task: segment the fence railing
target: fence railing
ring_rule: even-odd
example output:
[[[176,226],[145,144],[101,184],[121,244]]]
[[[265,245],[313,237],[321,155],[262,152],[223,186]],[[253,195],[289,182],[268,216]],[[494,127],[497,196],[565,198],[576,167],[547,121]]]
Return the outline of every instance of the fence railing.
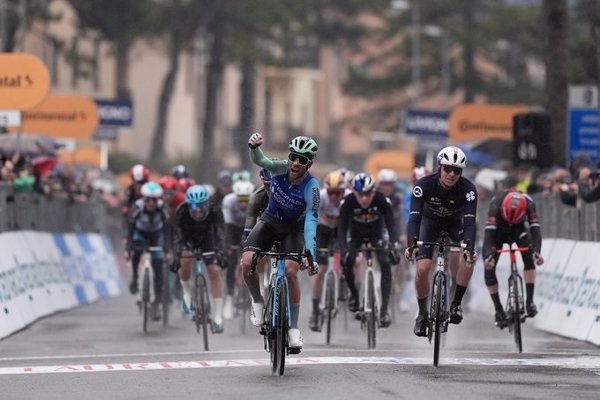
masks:
[[[108,233],[118,227],[119,221],[115,211],[109,209],[103,202],[97,201],[74,202],[58,197],[51,198],[35,193],[15,193],[11,185],[4,183],[0,183],[0,232],[19,230],[34,230],[52,232],[85,232]]]
[[[588,203],[578,200],[576,207],[565,205],[558,196],[539,195],[535,195],[534,199],[540,218],[542,229],[542,237],[547,238],[561,238],[585,241],[600,241],[600,202]]]

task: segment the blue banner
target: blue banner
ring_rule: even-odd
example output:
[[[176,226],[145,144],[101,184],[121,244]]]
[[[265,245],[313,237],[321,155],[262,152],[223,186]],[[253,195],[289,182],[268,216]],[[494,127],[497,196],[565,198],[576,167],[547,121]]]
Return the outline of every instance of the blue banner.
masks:
[[[404,123],[404,129],[407,134],[429,137],[444,138],[448,137],[448,122],[450,113],[447,111],[438,111],[422,109],[412,109],[408,108],[406,112]]]
[[[132,102],[127,100],[107,100],[95,99],[98,108],[99,120],[99,125],[102,127],[131,127],[133,124],[134,111]]]
[[[569,147],[568,156],[571,161],[575,155],[579,153],[584,153],[589,155],[593,162],[600,162],[600,110],[597,108],[571,108],[569,111]]]

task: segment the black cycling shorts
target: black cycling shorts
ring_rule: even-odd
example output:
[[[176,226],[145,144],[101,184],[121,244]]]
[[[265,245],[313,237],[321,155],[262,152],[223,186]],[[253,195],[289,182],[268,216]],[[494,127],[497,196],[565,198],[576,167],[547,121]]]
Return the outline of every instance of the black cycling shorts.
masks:
[[[439,239],[441,232],[446,232],[448,235],[451,242],[457,243],[464,239],[464,233],[462,220],[458,219],[442,220],[433,220],[424,216],[421,221],[419,237],[419,240],[427,242],[435,242]],[[433,250],[432,246],[420,246],[419,251],[415,260],[428,259],[432,260]]]
[[[283,223],[278,221],[264,213],[262,214],[257,223],[249,234],[244,244],[244,251],[269,251],[277,240],[280,242],[280,252],[302,253],[304,249],[304,226],[303,222],[291,223]],[[299,257],[286,257],[298,262],[301,261]]]
[[[337,239],[337,229],[329,227],[325,225],[319,224],[317,228],[316,238],[317,252],[316,260],[318,264],[324,265],[328,264],[329,250],[333,248],[334,244]],[[326,250],[320,250],[322,249],[328,249]]]
[[[498,229],[495,233],[492,245],[496,250],[502,249],[504,242],[509,244],[516,243],[520,247],[528,247],[532,245],[531,239],[526,229],[515,231],[509,231],[501,229]],[[521,254],[525,270],[535,269],[535,265],[532,251],[522,251]],[[500,254],[495,251],[492,256],[496,264]]]
[[[226,264],[220,260],[219,256],[217,251],[216,240],[213,235],[203,235],[199,237],[191,239],[185,241],[180,245],[178,250],[180,255],[183,250],[187,250],[192,251],[199,249],[204,253],[214,253],[210,255],[203,256],[203,260],[206,265],[217,264],[222,268],[226,268]]]

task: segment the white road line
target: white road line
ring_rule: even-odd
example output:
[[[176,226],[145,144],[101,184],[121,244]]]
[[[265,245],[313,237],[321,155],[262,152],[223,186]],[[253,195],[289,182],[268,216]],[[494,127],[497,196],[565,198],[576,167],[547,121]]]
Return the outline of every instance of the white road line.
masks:
[[[140,357],[157,357],[180,356],[213,356],[235,354],[246,354],[259,353],[264,354],[264,349],[258,349],[254,350],[248,349],[240,349],[236,350],[227,350],[204,352],[200,351],[188,352],[159,352],[137,353],[118,353],[96,354],[66,355],[40,356],[8,357],[0,357],[0,362],[23,361],[64,360],[91,359],[114,358],[129,357],[127,358]],[[417,353],[421,354],[429,350],[423,349],[379,349],[333,348],[304,348],[301,353],[316,353],[320,354],[329,353],[351,353],[355,354],[368,353],[368,354],[381,353],[387,354],[394,353]],[[510,351],[503,352],[468,350],[457,350],[449,351],[454,354],[459,354],[480,355],[488,357],[493,354],[504,356],[507,354],[511,354]],[[573,356],[574,351],[553,351],[551,352],[538,352],[528,353],[532,357],[542,357]]]
[[[19,375],[103,372],[163,370],[241,367],[264,367],[270,364],[270,359],[264,358],[260,359],[213,360],[195,361],[174,361],[139,363],[116,363],[73,365],[35,366],[13,367],[0,368],[0,375]],[[572,357],[571,358],[531,359],[463,358],[441,358],[440,365],[500,366],[521,366],[581,369],[600,374],[600,357]],[[345,364],[378,364],[401,365],[431,365],[431,358],[391,357],[291,357],[286,360],[286,365],[308,365]]]

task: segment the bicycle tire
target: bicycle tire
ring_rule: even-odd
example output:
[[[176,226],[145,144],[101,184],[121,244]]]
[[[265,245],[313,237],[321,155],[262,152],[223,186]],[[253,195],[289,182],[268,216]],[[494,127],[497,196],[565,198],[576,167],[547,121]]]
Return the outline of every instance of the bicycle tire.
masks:
[[[369,273],[367,277],[367,305],[370,310],[367,314],[367,329],[368,349],[375,349],[376,345],[376,313],[375,294],[374,279],[373,274]]]
[[[205,351],[209,351],[208,330],[208,314],[207,309],[208,305],[206,301],[207,299],[207,291],[206,282],[203,277],[200,277],[202,284],[200,287],[199,299],[200,299],[199,307],[200,311],[200,323],[202,327],[203,343]]]
[[[328,273],[327,275],[325,299],[325,306],[326,328],[326,344],[330,344],[332,332],[333,319],[334,315],[335,303],[335,275],[332,273]]]
[[[522,353],[522,337],[521,326],[520,303],[518,285],[517,279],[513,276],[510,277],[510,283],[512,286],[511,302],[511,306],[513,310],[512,314],[513,332],[516,348],[519,353]]]
[[[169,312],[171,296],[170,290],[169,277],[169,271],[165,263],[163,263],[163,281],[162,302],[163,324],[164,328],[168,326],[169,318]]]
[[[436,277],[435,290],[434,307],[434,347],[433,364],[436,368],[439,363],[440,347],[443,321],[443,314],[442,307],[444,300],[442,297],[443,295],[443,280],[439,273]]]
[[[268,319],[265,322],[268,327],[269,341],[269,346],[272,370],[271,372],[273,376],[278,372],[279,358],[279,331],[277,322],[279,315],[279,309],[281,308],[278,290],[279,285],[271,290],[270,308],[267,314]]]
[[[288,329],[287,302],[287,282],[282,278],[278,287],[279,306],[278,309],[277,325],[278,339],[277,337],[278,363],[278,375],[281,376],[284,374],[285,364],[285,359],[287,351],[287,333]]]
[[[150,278],[149,271],[145,268],[142,283],[142,298],[143,328],[143,332],[147,334],[148,328],[149,313],[150,297]]]

